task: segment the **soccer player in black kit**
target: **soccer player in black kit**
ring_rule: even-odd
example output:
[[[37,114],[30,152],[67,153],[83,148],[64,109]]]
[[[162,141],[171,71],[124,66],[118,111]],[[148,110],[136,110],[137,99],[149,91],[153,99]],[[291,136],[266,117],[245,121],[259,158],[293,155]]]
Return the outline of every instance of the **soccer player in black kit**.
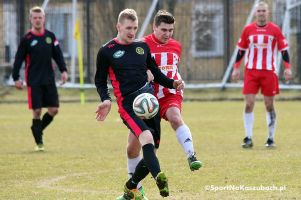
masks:
[[[25,74],[25,79],[27,87],[29,109],[32,109],[33,115],[32,125],[31,128],[36,144],[35,151],[44,151],[43,136],[43,130],[50,124],[54,117],[58,112],[59,102],[57,89],[55,83],[55,76],[51,58],[55,60],[61,73],[62,85],[66,82],[68,78],[67,70],[59,44],[54,34],[44,28],[45,18],[44,10],[40,7],[34,7],[30,9],[30,15],[29,17],[32,27],[28,33],[21,39],[15,58],[12,76],[17,89],[23,89],[23,82],[20,78],[20,69],[24,60],[26,65]],[[42,107],[47,107],[48,111],[43,116],[41,121]]]
[[[107,80],[108,76],[111,81],[118,106],[118,111],[124,123],[135,135],[141,144],[143,153],[143,158],[137,166],[133,176],[126,183],[124,189],[124,195],[116,199],[121,200],[125,200],[139,198],[144,199],[140,192],[136,189],[139,182],[150,172],[155,179],[157,185],[160,191],[161,196],[168,196],[169,192],[166,175],[161,171],[159,163],[155,153],[154,140],[151,130],[157,130],[153,123],[155,118],[148,120],[143,120],[136,116],[132,108],[132,104],[135,97],[144,92],[153,93],[153,88],[148,84],[147,69],[151,71],[154,76],[154,81],[169,88],[183,89],[185,83],[181,80],[175,81],[166,77],[158,68],[155,61],[151,56],[150,50],[146,43],[139,41],[135,41],[135,37],[138,27],[138,18],[136,12],[132,9],[126,9],[121,11],[118,17],[117,28],[118,32],[117,37],[113,39],[100,48],[97,57],[97,70],[95,76],[95,83],[102,102],[98,106],[96,112],[96,120],[104,121],[111,108],[111,99],[108,91]]]

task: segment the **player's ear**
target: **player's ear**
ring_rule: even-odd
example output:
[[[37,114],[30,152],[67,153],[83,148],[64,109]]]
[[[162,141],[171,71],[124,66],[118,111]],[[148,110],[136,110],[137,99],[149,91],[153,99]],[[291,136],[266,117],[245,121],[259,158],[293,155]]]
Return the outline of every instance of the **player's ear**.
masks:
[[[154,32],[157,28],[157,27],[154,22],[152,27],[153,29]]]
[[[119,32],[120,30],[120,23],[117,23],[116,26],[117,31]]]

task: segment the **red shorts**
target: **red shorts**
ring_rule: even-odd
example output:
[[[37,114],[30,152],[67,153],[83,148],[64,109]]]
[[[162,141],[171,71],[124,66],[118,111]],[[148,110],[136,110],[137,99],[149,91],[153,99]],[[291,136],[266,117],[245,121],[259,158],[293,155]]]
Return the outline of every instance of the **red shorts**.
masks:
[[[174,94],[168,94],[168,95],[164,97],[159,99],[160,111],[160,117],[165,119],[166,121],[167,119],[165,115],[168,108],[172,107],[176,107],[180,109],[181,112],[182,106],[182,96]]]
[[[243,95],[244,94],[257,94],[259,90],[260,89],[261,89],[261,93],[265,96],[274,96],[279,93],[279,89],[278,76],[274,73],[276,72],[265,70],[250,70],[246,69],[244,77]]]

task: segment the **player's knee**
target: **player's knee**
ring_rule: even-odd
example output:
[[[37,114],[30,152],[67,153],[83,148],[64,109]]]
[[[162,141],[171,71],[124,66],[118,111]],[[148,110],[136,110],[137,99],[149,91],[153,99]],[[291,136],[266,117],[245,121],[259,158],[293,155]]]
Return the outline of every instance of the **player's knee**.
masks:
[[[33,112],[33,117],[37,119],[38,118],[40,118],[42,110],[40,109],[34,109]]]
[[[127,157],[131,159],[138,157],[140,153],[140,146],[130,146],[130,144],[127,148]]]
[[[254,102],[246,102],[245,111],[248,112],[252,112],[254,107]]]
[[[141,146],[144,146],[146,144],[154,144],[153,136],[152,135],[150,131],[149,130],[145,130],[147,131],[144,131],[140,134],[139,139]]]
[[[274,106],[272,101],[265,101],[265,106],[267,111],[270,112],[274,110]]]
[[[141,148],[141,146],[138,140],[136,139],[134,140],[129,140],[127,148],[127,154],[128,158],[135,158],[139,156]]]
[[[172,116],[168,119],[170,122],[173,128],[175,129],[183,124],[183,121],[180,115],[175,115],[173,116]]]
[[[54,117],[56,115],[57,115],[59,110],[57,109],[59,108],[52,108],[48,110],[49,114]]]
[[[271,112],[274,111],[274,107],[273,104],[270,104],[266,105],[266,108],[267,112]]]

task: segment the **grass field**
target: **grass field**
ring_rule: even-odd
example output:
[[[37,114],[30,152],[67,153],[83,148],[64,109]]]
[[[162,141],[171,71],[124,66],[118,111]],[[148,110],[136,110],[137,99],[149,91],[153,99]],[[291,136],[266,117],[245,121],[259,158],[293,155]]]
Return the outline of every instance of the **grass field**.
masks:
[[[269,151],[263,146],[266,139],[265,113],[262,101],[258,101],[255,109],[254,146],[253,150],[243,150],[240,145],[244,134],[242,119],[243,101],[231,102],[225,102],[185,102],[183,115],[193,134],[195,147],[198,156],[204,163],[204,167],[199,171],[193,173],[189,170],[185,156],[172,131],[167,123],[163,121],[161,146],[158,154],[162,169],[168,175],[171,196],[164,199],[194,200],[207,199],[301,199],[301,128],[300,123],[301,115],[300,102],[295,101],[277,102],[278,123],[276,137],[277,148]],[[43,200],[66,199],[91,199],[112,200],[122,193],[123,185],[127,178],[125,152],[126,140],[128,131],[119,119],[115,104],[107,120],[103,123],[95,122],[94,113],[97,103],[89,103],[82,105],[75,103],[62,103],[60,113],[55,119],[52,125],[44,131],[46,152],[38,153],[33,151],[34,145],[30,130],[31,114],[24,103],[8,104],[1,103],[0,111],[0,199],[36,199]],[[144,182],[147,195],[150,200],[162,199],[156,187],[153,179],[148,176]],[[283,191],[272,190],[271,186],[282,187]],[[247,190],[254,186],[264,190]],[[245,190],[238,188],[244,186]],[[230,187],[236,187],[232,191]]]

